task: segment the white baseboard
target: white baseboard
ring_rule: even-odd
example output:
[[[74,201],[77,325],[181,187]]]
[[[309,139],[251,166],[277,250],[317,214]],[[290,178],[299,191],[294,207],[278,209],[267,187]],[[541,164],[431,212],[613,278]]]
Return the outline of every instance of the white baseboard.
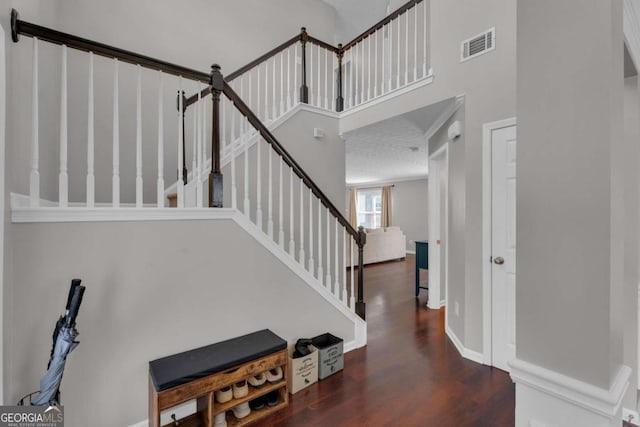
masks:
[[[454,332],[448,327],[446,327],[446,333],[462,357],[472,361],[480,364],[484,364],[484,355],[473,350],[468,349],[464,347],[462,343]]]
[[[406,254],[414,254],[414,255],[416,254],[415,250],[406,250],[406,252],[405,250]]]
[[[625,421],[631,424],[636,426],[640,426],[640,415],[638,411],[625,408],[623,408],[622,415],[623,421]]]
[[[516,426],[525,426],[537,423],[542,426],[567,425],[567,420],[571,420],[571,425],[578,425],[618,427],[622,424],[622,400],[629,383],[631,368],[622,365],[609,389],[604,389],[530,363],[516,359],[510,363],[512,379],[516,385]]]

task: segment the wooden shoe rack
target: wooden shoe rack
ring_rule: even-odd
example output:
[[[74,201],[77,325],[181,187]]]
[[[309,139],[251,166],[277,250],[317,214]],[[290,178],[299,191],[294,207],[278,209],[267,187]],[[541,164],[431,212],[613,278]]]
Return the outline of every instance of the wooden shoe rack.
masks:
[[[195,399],[197,403],[197,412],[178,421],[180,427],[194,427],[199,426],[214,427],[214,418],[217,414],[225,412],[228,426],[244,426],[257,421],[287,406],[289,402],[289,397],[287,387],[287,366],[288,360],[286,348],[237,365],[181,384],[158,392],[153,377],[153,368],[150,369],[149,382],[149,426],[160,427],[160,413],[182,403]],[[281,367],[283,371],[283,378],[278,382],[274,384],[267,383],[260,388],[255,388],[249,385],[249,392],[247,396],[224,403],[218,403],[215,399],[215,392],[239,382],[276,367]],[[275,406],[251,411],[250,415],[238,420],[230,409],[236,406],[277,390],[279,395],[279,401]],[[173,422],[165,426],[177,425]]]

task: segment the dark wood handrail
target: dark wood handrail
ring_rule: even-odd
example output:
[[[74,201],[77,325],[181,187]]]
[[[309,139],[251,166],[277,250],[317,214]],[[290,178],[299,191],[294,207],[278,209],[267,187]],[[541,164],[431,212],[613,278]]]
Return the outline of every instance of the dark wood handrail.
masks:
[[[390,14],[375,24],[348,43],[344,44],[343,50],[347,50],[351,48],[361,41],[369,36],[374,33],[388,23],[416,5],[421,2],[426,0],[411,0],[406,3]]]
[[[97,55],[110,58],[114,58],[130,64],[139,65],[146,68],[163,72],[169,74],[186,78],[191,80],[203,82],[208,84],[210,80],[209,74],[129,51],[65,33],[24,21],[20,20],[18,12],[12,8],[11,17],[11,24],[12,40],[17,43],[20,35],[31,37],[36,37],[41,40],[60,45],[66,45],[67,47],[86,52],[92,52]]]
[[[361,236],[357,230],[355,230],[328,198],[320,189],[266,127],[250,109],[225,80],[223,92],[228,99],[233,103],[240,113],[246,117],[249,122],[260,134],[265,141],[270,144],[276,153],[281,156],[284,162],[293,169],[294,173],[311,189],[313,193],[331,213],[355,240],[359,247],[365,243],[361,241]]]
[[[339,53],[340,49],[328,43],[318,39],[312,36],[308,35],[307,38],[308,41],[334,53]]]

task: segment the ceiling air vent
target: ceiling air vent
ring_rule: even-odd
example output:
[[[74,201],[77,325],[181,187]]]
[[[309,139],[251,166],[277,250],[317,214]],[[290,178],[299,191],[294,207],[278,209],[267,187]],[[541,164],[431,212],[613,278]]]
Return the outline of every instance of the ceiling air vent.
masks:
[[[495,49],[495,27],[481,34],[473,37],[462,42],[461,47],[461,62],[465,61]]]

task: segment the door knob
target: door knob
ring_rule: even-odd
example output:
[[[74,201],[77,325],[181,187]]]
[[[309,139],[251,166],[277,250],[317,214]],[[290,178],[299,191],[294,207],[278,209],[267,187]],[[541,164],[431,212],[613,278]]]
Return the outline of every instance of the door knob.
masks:
[[[497,257],[494,259],[494,263],[498,265],[500,265],[504,264],[504,258],[502,257]]]

